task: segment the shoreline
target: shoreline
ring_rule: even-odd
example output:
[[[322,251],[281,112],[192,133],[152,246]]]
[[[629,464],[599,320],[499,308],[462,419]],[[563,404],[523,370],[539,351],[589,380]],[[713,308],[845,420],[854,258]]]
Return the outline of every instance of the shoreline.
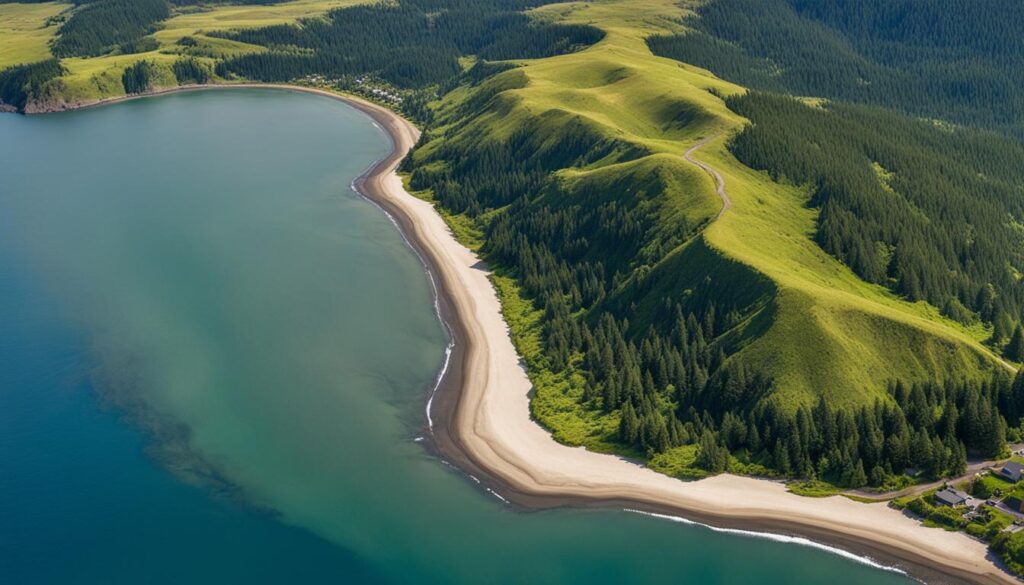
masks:
[[[896,568],[929,583],[1019,583],[998,566],[984,544],[963,534],[928,528],[884,504],[863,504],[841,497],[807,498],[790,494],[780,482],[725,475],[686,483],[616,457],[560,445],[529,416],[530,383],[511,342],[486,265],[458,243],[432,204],[408,194],[395,170],[420,136],[415,126],[382,106],[355,97],[309,87],[275,84],[227,84],[178,87],[31,113],[84,109],[172,93],[225,89],[278,89],[320,95],[343,101],[370,117],[391,140],[392,150],[353,182],[354,189],[387,212],[424,264],[435,287],[437,310],[449,335],[447,361],[428,400],[428,448],[505,501],[527,510],[557,507],[610,508],[672,518],[762,537],[778,535],[808,539]]]

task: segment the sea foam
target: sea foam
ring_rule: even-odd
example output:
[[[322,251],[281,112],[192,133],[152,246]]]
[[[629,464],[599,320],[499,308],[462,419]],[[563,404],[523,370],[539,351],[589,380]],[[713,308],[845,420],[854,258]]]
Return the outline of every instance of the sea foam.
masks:
[[[906,571],[899,568],[880,563],[869,557],[855,554],[840,548],[821,543],[802,537],[739,529],[716,527],[677,516],[644,511],[635,509],[625,508],[624,511],[645,516],[657,518],[688,525],[698,526],[715,532],[768,540],[776,542],[799,545],[824,551],[870,567],[900,574],[907,575]]]

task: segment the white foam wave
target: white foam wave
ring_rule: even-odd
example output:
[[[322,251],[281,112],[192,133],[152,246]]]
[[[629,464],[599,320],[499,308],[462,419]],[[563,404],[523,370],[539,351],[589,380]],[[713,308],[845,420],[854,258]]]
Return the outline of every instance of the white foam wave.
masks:
[[[818,542],[802,537],[779,534],[738,529],[716,527],[691,520],[681,517],[626,508],[624,511],[688,525],[698,526],[715,532],[738,535],[753,538],[763,539],[782,543],[795,544],[823,551],[875,568],[900,574],[907,575],[905,571],[899,568],[882,564],[869,557],[855,554],[845,550]]]
[[[408,248],[414,252],[423,267],[431,286],[435,313],[445,330],[448,339],[441,368],[435,378],[425,406],[425,413],[428,424],[428,430],[433,431],[433,423],[431,411],[434,398],[448,370],[454,346],[454,337],[450,326],[443,317],[440,306],[440,293],[434,275],[429,269],[426,261],[415,246],[410,241],[393,215],[375,201],[359,191],[355,184],[364,177],[361,176],[350,183],[351,190],[378,208],[396,228]],[[371,165],[371,169],[384,159],[380,159]]]

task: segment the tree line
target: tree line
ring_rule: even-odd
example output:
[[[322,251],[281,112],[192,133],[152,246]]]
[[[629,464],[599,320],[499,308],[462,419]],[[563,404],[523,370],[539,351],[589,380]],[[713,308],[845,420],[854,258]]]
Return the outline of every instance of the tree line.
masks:
[[[1024,87],[1019,82],[1019,72],[1024,69],[1024,36],[1018,34],[1024,24],[1024,4],[1014,0],[988,0],[972,3],[970,11],[958,0],[831,0],[715,0],[700,4],[686,24],[692,29],[684,34],[653,37],[648,42],[654,53],[710,69],[721,77],[755,89],[796,95],[817,96],[886,107],[907,113],[1000,130],[1019,138],[1024,137]]]
[[[772,177],[811,187],[811,203],[820,208],[815,239],[825,250],[850,266],[862,279],[887,286],[912,301],[926,300],[952,318],[967,324],[979,320],[993,324],[993,345],[1006,348],[1007,356],[1018,361],[1024,356],[1024,340],[1018,330],[1024,308],[1024,290],[1018,277],[1024,267],[1024,237],[1017,224],[1024,216],[1024,149],[1019,142],[988,132],[946,128],[876,108],[836,103],[814,108],[789,97],[754,92],[726,100],[730,108],[752,121],[733,141],[729,148],[747,166],[768,171]]]
[[[572,51],[595,42],[604,35],[596,28],[578,25],[558,25],[534,21],[520,11],[545,3],[541,0],[404,0],[396,3],[382,3],[334,10],[324,18],[309,19],[295,25],[290,24],[210,34],[270,48],[268,52],[244,55],[224,61],[218,67],[218,75],[233,75],[265,81],[283,81],[314,74],[336,77],[357,74],[372,74],[400,87],[420,87],[441,83],[458,75],[463,70],[458,59],[469,54],[488,59],[536,58]]]
[[[58,58],[69,57],[91,57],[106,54],[116,50],[123,54],[128,54],[152,51],[157,48],[157,42],[147,36],[156,30],[161,22],[169,17],[173,6],[228,3],[237,4],[272,4],[281,0],[73,0],[76,8],[60,28],[58,36],[51,46],[52,54]],[[17,0],[24,4],[43,0]]]
[[[57,59],[49,59],[43,61],[11,67],[0,72],[0,104],[5,104],[23,112],[27,102],[42,96],[48,83],[62,75],[64,70]]]

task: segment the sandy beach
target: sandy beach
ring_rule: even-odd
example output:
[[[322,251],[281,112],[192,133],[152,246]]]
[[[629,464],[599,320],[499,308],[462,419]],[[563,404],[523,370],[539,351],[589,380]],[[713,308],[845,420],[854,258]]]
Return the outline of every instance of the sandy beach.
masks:
[[[437,287],[439,308],[454,343],[447,370],[431,399],[431,444],[438,454],[476,478],[502,498],[527,509],[557,506],[608,507],[679,517],[717,527],[804,537],[896,567],[930,583],[1018,583],[995,563],[985,544],[962,534],[927,528],[883,503],[862,504],[843,497],[809,498],[789,494],[782,483],[728,475],[692,482],[675,480],[626,460],[559,444],[530,417],[529,401],[531,385],[513,345],[485,264],[458,242],[431,204],[407,193],[395,168],[420,136],[416,127],[383,107],[358,99],[310,88],[264,84],[190,87],[159,92],[258,87],[288,89],[339,98],[369,115],[391,138],[395,148],[354,183],[359,192],[389,212],[429,269]]]

